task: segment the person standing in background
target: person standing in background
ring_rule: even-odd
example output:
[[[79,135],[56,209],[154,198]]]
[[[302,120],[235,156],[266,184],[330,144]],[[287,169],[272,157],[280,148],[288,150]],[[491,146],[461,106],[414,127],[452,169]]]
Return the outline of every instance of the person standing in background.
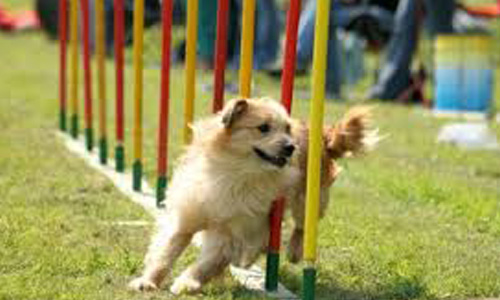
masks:
[[[254,52],[254,69],[264,69],[273,64],[278,56],[281,29],[279,15],[275,0],[257,0],[256,6]],[[198,43],[198,53],[201,65],[207,68],[212,68],[215,47],[217,16],[217,0],[204,0],[199,2]],[[241,0],[229,0],[230,4],[228,34],[228,65],[233,68],[237,68],[239,63],[239,54],[240,32],[241,28],[240,19],[242,5]]]
[[[397,9],[394,24],[394,29],[388,44],[385,57],[385,61],[382,67],[376,83],[368,93],[367,98],[374,99],[396,99],[404,90],[408,88],[411,82],[411,71],[410,73],[411,62],[415,52],[418,39],[418,28],[421,24],[420,19],[423,15],[428,26],[431,35],[444,34],[453,32],[453,17],[456,4],[454,0],[400,0]],[[422,14],[424,8],[426,14]]]

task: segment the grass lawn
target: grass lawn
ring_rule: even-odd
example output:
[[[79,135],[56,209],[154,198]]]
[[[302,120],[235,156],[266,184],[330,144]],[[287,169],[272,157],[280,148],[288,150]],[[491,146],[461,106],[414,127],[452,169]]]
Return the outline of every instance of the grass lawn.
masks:
[[[422,109],[379,103],[376,110],[376,121],[382,132],[389,135],[376,151],[365,157],[343,162],[345,170],[333,189],[331,206],[320,227],[320,256],[318,280],[318,299],[462,299],[500,296],[500,182],[500,154],[492,151],[465,151],[435,142],[438,130],[446,121],[435,119]],[[140,270],[152,226],[140,227],[117,225],[116,221],[153,220],[137,206],[118,193],[107,180],[89,169],[82,161],[69,154],[54,134],[57,124],[57,46],[38,33],[11,35],[0,33],[0,227],[0,299],[173,299],[166,291],[145,295],[125,291],[125,284]],[[145,173],[150,182],[154,184],[159,73],[157,67],[149,65],[145,73],[144,141]],[[183,71],[176,68],[173,72],[170,168],[182,149],[182,125]],[[205,299],[255,298],[226,276],[203,290]],[[202,73],[198,78],[197,117],[208,114],[210,93],[201,87],[211,82],[210,73]],[[298,294],[301,288],[301,267],[284,263],[281,272],[283,283]],[[279,96],[279,83],[261,75],[255,77],[255,90],[260,95]],[[108,61],[108,84],[110,144],[113,145],[113,63]],[[331,122],[355,102],[328,101],[326,121]],[[294,104],[294,116],[306,118],[310,102],[299,98]],[[127,124],[131,124],[132,87],[129,83],[127,90]],[[127,168],[131,165],[131,126],[127,130]],[[195,257],[191,249],[180,262],[175,274]],[[306,89],[309,79],[300,79],[297,85]],[[9,0],[6,4],[24,6],[26,2]],[[129,67],[126,76],[129,81],[133,73]],[[498,123],[493,129],[500,139]]]

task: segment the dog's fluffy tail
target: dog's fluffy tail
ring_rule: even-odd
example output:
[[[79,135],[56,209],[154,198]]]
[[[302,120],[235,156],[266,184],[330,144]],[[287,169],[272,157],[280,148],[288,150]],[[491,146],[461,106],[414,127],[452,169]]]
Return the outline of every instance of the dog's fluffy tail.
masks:
[[[326,146],[328,154],[331,159],[337,159],[348,156],[359,154],[367,151],[373,148],[379,141],[381,139],[378,134],[378,129],[373,129],[371,115],[372,108],[365,106],[358,106],[349,110],[344,116],[341,121],[336,124],[326,132]]]

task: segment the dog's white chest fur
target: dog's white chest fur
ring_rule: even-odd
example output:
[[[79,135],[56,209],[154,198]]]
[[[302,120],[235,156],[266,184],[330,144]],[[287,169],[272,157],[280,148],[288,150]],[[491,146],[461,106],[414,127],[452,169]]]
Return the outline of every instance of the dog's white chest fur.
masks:
[[[167,194],[167,219],[171,226],[191,227],[204,229],[201,239],[201,244],[213,244],[213,231],[218,232],[218,240],[225,236],[230,240],[228,244],[231,255],[231,262],[236,265],[247,266],[252,263],[265,247],[268,236],[268,217],[272,202],[283,190],[285,185],[298,175],[295,169],[289,167],[279,170],[271,170],[264,172],[256,172],[249,169],[248,161],[239,165],[238,161],[231,161],[224,163],[214,163],[199,153],[188,153],[173,178]]]
[[[291,177],[293,172],[289,170],[270,171],[265,173],[258,173],[254,172],[246,166],[241,166],[237,163],[220,165],[209,160],[202,156],[189,156],[179,168],[172,181],[167,198],[168,204],[172,209],[188,206],[194,211],[199,208],[209,223],[237,223],[247,219],[252,219],[266,215],[274,198],[281,192],[286,180]]]

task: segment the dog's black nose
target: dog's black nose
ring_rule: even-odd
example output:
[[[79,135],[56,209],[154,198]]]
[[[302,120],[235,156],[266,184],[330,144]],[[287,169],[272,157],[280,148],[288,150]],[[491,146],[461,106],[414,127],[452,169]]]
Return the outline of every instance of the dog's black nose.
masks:
[[[291,144],[285,144],[282,149],[282,153],[283,155],[288,157],[292,155],[295,149],[295,145]]]

